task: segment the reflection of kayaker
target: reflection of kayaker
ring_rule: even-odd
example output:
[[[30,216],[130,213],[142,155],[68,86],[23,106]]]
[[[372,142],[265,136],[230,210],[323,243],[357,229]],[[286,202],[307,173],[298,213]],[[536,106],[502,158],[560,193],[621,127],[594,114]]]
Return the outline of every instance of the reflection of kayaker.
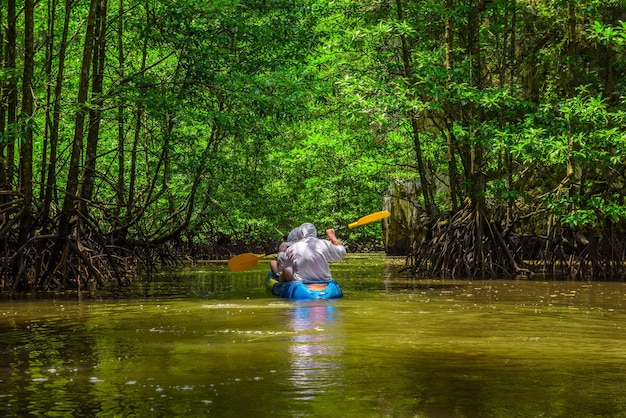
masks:
[[[337,335],[338,327],[334,324],[336,321],[337,307],[326,301],[304,301],[293,304],[288,316],[290,329],[294,332],[291,337],[291,343],[288,348],[289,372],[287,379],[292,385],[300,400],[313,400],[340,383],[343,377],[340,363],[343,345]]]
[[[340,287],[333,279],[330,271],[329,262],[340,261],[346,254],[346,249],[336,237],[334,229],[330,229],[325,232],[329,240],[318,238],[316,227],[311,223],[304,223],[299,228],[299,235],[301,239],[290,245],[281,259],[285,271],[292,268],[293,276],[285,274],[278,279],[271,270],[267,282],[267,286],[275,295],[292,299],[324,299],[341,297],[343,294]]]
[[[295,331],[306,331],[320,328],[324,328],[335,321],[336,319],[337,306],[329,304],[333,302],[318,302],[312,301],[295,304],[290,310],[290,326]]]

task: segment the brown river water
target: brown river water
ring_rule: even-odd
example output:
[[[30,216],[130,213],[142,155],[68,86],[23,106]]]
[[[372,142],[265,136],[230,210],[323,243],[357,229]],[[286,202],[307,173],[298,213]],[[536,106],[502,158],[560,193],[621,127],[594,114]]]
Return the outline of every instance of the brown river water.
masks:
[[[345,298],[330,301],[296,302],[269,297],[263,287],[268,267],[266,258],[248,272],[231,273],[223,263],[208,263],[157,276],[150,282],[136,281],[131,288],[112,294],[47,293],[0,297],[0,416],[105,417],[626,417],[626,284],[599,282],[418,280],[398,272],[404,260],[378,254],[354,255],[332,266],[333,275],[344,288]]]

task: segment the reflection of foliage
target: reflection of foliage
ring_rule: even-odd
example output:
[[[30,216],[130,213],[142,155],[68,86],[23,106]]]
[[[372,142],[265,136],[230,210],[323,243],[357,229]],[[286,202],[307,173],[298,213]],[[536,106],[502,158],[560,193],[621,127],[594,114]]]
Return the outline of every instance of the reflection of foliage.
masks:
[[[48,319],[43,316],[29,321],[17,323],[11,330],[7,331],[2,343],[6,347],[2,370],[12,370],[11,375],[4,375],[2,380],[4,385],[3,396],[9,401],[2,406],[5,414],[21,415],[27,412],[34,415],[90,415],[93,410],[97,410],[99,406],[97,401],[81,395],[90,387],[89,376],[85,376],[84,371],[93,371],[93,363],[90,355],[93,338],[85,337],[83,327],[74,322],[64,323],[57,318]],[[76,394],[74,397],[67,394]]]

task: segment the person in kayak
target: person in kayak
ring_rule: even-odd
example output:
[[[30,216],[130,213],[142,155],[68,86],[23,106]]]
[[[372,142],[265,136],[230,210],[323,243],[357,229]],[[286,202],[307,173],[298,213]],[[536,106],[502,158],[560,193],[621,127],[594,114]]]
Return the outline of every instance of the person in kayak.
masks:
[[[284,242],[280,244],[276,259],[270,261],[271,274],[279,281],[291,281],[293,278],[292,269],[291,267],[287,268],[284,267],[285,253],[287,249],[293,242]]]
[[[284,269],[285,252],[288,247],[301,238],[300,231],[300,227],[295,227],[285,237],[286,241],[280,244],[276,259],[270,261],[270,266],[273,276],[279,281],[291,281],[293,278],[292,268],[291,267]]]
[[[299,228],[299,235],[301,238],[286,249],[283,264],[284,268],[291,268],[293,278],[289,280],[286,276],[281,279],[287,281],[293,280],[303,282],[329,281],[333,278],[330,271],[329,262],[339,261],[346,256],[346,249],[336,237],[334,229],[329,229],[325,232],[329,240],[317,238],[317,228],[311,223],[304,223]]]

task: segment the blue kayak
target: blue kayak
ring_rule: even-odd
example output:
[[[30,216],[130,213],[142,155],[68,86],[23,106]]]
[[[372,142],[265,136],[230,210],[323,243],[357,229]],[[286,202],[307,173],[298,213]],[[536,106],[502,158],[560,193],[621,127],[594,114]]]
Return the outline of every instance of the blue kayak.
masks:
[[[340,298],[344,295],[340,286],[335,280],[315,282],[305,283],[296,281],[286,282],[279,282],[270,270],[266,280],[266,286],[269,292],[275,296],[283,298],[300,300],[305,299],[327,299]]]

